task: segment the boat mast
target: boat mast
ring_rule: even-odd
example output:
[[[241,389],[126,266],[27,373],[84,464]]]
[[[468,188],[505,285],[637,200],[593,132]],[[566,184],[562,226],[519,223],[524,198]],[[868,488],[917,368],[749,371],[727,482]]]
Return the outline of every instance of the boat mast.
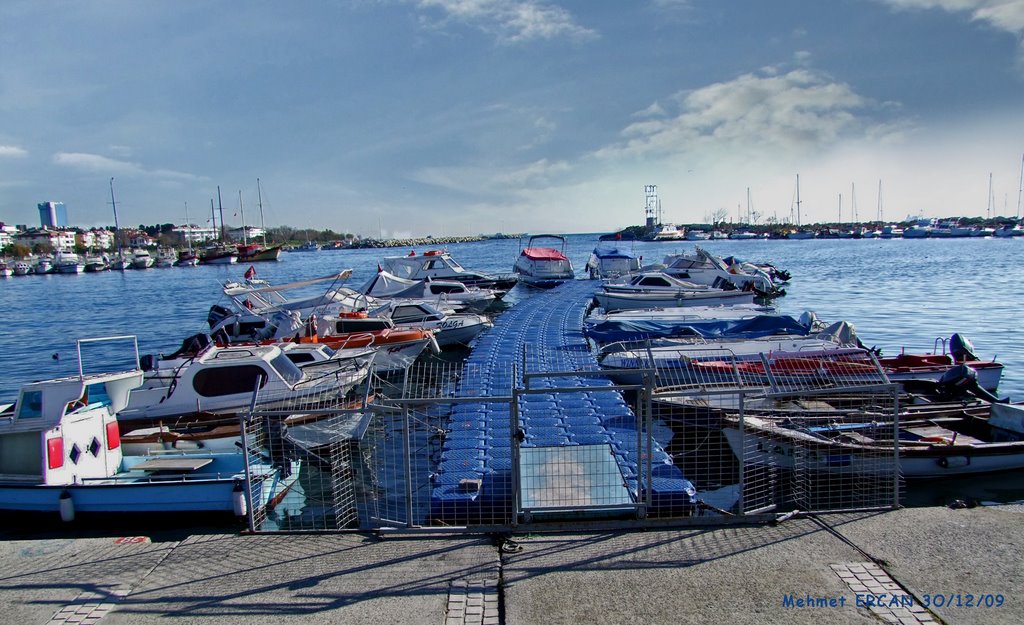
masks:
[[[266,247],[267,246],[266,235],[266,231],[265,227],[261,193],[260,180],[261,179],[257,178],[258,202],[261,220],[261,227],[263,239],[263,246]]]
[[[987,202],[987,213],[986,217],[989,219],[991,218],[994,205],[994,199],[992,183],[992,178],[993,174],[990,172],[989,176],[989,180]]]
[[[851,202],[852,220],[853,224],[858,222],[858,218],[856,201],[855,190],[855,183],[851,182]]]
[[[220,239],[223,243],[225,239],[225,226],[223,214],[223,208],[221,195],[221,191],[219,185],[217,187],[218,199],[218,205],[221,219],[220,234]]]
[[[839,213],[838,218],[838,224],[841,225],[842,223],[842,193],[839,193],[839,205],[838,209]]]
[[[878,186],[877,210],[877,214],[876,218],[879,223],[883,222],[883,215],[882,192],[882,181],[880,178]]]
[[[244,210],[242,202],[242,193],[239,189],[239,202],[242,227],[243,246],[247,245],[247,241],[246,228],[244,217]]]
[[[213,228],[216,233],[217,227],[216,212],[213,198],[211,198],[211,217],[213,225]]]
[[[1021,208],[1022,194],[1024,194],[1024,155],[1022,155],[1022,159],[1021,168],[1019,188],[1018,195],[1018,200],[1017,204],[1016,217],[1019,221],[1021,214]]]
[[[801,217],[801,203],[800,194],[799,173],[796,176],[796,198],[797,220],[797,225],[798,227],[802,224]]]
[[[186,231],[186,236],[187,248],[190,254],[192,252],[191,239],[191,226],[188,215],[187,202],[186,200],[185,203]]]
[[[119,258],[123,257],[122,247],[119,232],[119,227],[116,209],[116,203],[114,195],[113,184],[114,178],[110,177],[110,182],[111,200],[115,222],[115,237],[117,244]]]

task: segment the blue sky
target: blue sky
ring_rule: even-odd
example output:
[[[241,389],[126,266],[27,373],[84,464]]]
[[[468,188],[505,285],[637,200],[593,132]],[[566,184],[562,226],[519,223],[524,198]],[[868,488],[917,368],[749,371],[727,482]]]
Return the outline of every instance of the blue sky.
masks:
[[[218,184],[231,224],[242,192],[247,223],[258,220],[256,178],[261,179],[266,225],[328,228],[371,235],[454,235],[498,231],[599,232],[643,222],[644,184],[657,184],[666,221],[701,222],[719,210],[735,221],[749,198],[760,221],[791,218],[796,174],[800,174],[803,223],[850,217],[855,203],[860,219],[876,217],[881,179],[883,217],[987,215],[990,172],[996,214],[1016,214],[1024,136],[1024,0],[772,0],[358,0],[307,3],[7,0],[0,5],[0,222],[38,224],[37,202],[64,201],[74,225],[110,224],[109,181],[113,176],[121,224],[182,223],[186,204],[193,222],[206,221]]]

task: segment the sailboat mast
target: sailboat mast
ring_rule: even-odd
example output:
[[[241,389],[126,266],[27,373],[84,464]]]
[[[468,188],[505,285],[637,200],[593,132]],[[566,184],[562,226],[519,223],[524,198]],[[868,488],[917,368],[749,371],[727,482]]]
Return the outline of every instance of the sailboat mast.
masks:
[[[838,224],[842,225],[842,193],[839,193],[839,205],[838,209],[839,213],[838,218]]]
[[[880,223],[884,221],[883,216],[882,191],[882,181],[880,178],[878,186],[877,213],[877,221]]]
[[[186,232],[186,236],[187,248],[190,253],[192,252],[191,239],[191,226],[188,214],[187,201],[185,201]]]
[[[217,186],[218,200],[218,204],[220,215],[221,220],[220,233],[220,238],[222,242],[225,240],[225,226],[223,214],[223,208],[221,195],[221,191],[219,185]]]
[[[1022,159],[1018,197],[1016,213],[1016,217],[1019,221],[1021,214],[1021,210],[1022,194],[1024,194],[1024,155],[1022,155]]]
[[[991,219],[994,202],[993,187],[992,183],[993,175],[990,171],[989,180],[987,201],[987,205],[986,218]]]
[[[216,212],[213,198],[211,198],[211,216],[213,228],[216,233],[217,230],[217,225]]]
[[[802,224],[801,215],[801,203],[800,194],[799,173],[796,176],[796,198],[797,220],[797,226],[800,226]]]
[[[856,203],[855,188],[855,183],[851,182],[851,202],[852,222],[857,224],[858,220],[857,207]]]
[[[111,200],[115,222],[115,237],[117,244],[119,258],[122,256],[122,247],[119,232],[119,227],[114,194],[113,185],[114,178],[110,177],[110,182]]]
[[[261,220],[261,228],[263,239],[263,246],[266,247],[267,246],[266,233],[263,210],[262,201],[260,182],[260,178],[257,178],[258,202]]]
[[[244,218],[244,210],[242,202],[242,193],[240,189],[238,193],[239,197],[240,215],[241,215],[242,229],[243,245],[247,245],[247,237],[246,226]]]

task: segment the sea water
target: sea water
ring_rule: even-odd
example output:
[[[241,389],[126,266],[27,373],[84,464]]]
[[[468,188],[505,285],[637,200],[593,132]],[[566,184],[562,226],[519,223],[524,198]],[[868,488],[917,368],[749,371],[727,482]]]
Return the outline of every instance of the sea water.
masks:
[[[1024,240],[1004,238],[927,240],[823,240],[707,241],[700,244],[714,254],[771,263],[792,273],[786,296],[775,301],[782,311],[796,315],[809,310],[826,322],[845,320],[854,324],[864,345],[880,348],[883,354],[931,351],[956,332],[972,340],[980,359],[996,359],[1006,366],[998,395],[1024,401],[1024,338],[1019,311],[1024,300],[1019,288],[1024,282]],[[137,335],[141,353],[171,353],[185,337],[209,329],[205,321],[211,304],[227,302],[221,291],[225,281],[242,281],[248,264],[14,277],[0,280],[0,303],[4,329],[0,360],[0,401],[12,401],[23,382],[76,372],[75,338],[119,335]],[[381,257],[428,252],[426,247],[285,253],[278,262],[253,264],[258,278],[277,284],[329,275],[350,268],[354,271],[346,285],[357,286],[372,278]],[[447,250],[467,269],[509,274],[521,243],[515,238],[449,245]],[[692,249],[693,243],[618,242],[646,263],[659,262],[668,254]],[[568,235],[567,252],[579,276],[597,241],[597,235]],[[508,305],[530,296],[531,289],[519,286],[505,298]],[[308,295],[324,291],[331,282],[304,288]]]
[[[883,355],[895,355],[902,350],[917,353],[943,349],[941,342],[958,332],[972,341],[979,358],[1001,361],[1006,366],[998,395],[1024,402],[1024,331],[1021,327],[1024,240],[1019,238],[911,239],[706,241],[699,244],[714,254],[771,263],[793,274],[785,296],[775,301],[783,311],[795,315],[811,310],[825,322],[844,320],[854,324],[863,344],[881,349]],[[0,402],[13,401],[24,382],[77,373],[75,339],[119,335],[135,335],[142,353],[172,353],[186,336],[209,330],[205,320],[211,304],[227,302],[221,291],[225,281],[242,281],[248,264],[95,273],[0,278],[0,304],[4,328],[0,359]],[[285,253],[278,262],[253,264],[258,278],[277,284],[334,274],[349,268],[354,271],[346,286],[358,286],[372,278],[381,257],[427,252],[431,247]],[[509,274],[522,243],[516,239],[503,239],[449,245],[447,249],[466,269]],[[662,261],[665,255],[692,249],[693,242],[618,242],[619,246],[650,263]],[[582,279],[586,262],[599,239],[595,234],[568,235],[566,252]],[[1001,482],[988,481],[997,499],[1024,499],[1020,474],[1011,474]],[[519,285],[504,298],[506,307],[531,296],[531,289]],[[101,361],[114,356],[103,343],[85,357]],[[330,281],[301,291],[312,296],[331,286]],[[978,481],[966,480],[964,489],[976,488]]]

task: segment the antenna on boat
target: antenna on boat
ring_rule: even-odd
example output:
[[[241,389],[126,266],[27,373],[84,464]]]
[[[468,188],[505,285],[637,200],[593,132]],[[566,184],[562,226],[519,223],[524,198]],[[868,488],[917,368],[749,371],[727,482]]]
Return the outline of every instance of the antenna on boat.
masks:
[[[855,187],[855,183],[851,182],[851,206],[853,224],[858,222],[857,206],[856,204]]]

